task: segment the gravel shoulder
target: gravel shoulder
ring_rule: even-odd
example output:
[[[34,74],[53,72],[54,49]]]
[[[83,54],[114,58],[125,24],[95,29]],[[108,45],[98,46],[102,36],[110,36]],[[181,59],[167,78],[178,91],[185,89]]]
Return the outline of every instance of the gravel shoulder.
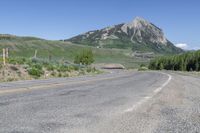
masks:
[[[154,97],[150,100],[142,105],[136,110],[122,115],[105,124],[103,124],[98,132],[123,133],[163,133],[167,133],[165,132],[172,133],[177,132],[184,133],[195,133],[200,132],[200,79],[196,77],[186,76],[180,74],[169,72],[172,76],[172,80],[158,95]]]

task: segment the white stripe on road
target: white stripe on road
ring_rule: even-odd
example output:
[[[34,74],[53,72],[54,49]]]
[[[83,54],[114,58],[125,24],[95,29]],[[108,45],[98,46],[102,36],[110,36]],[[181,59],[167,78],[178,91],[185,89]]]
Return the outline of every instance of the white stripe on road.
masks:
[[[145,97],[130,108],[129,108],[123,111],[125,112],[122,113],[126,113],[131,112],[135,110],[144,103],[148,101],[148,100],[152,98],[157,94],[167,85],[168,85],[172,78],[172,76],[168,74],[160,72],[161,73],[168,76],[168,80],[163,84],[162,85],[162,86],[154,90],[154,93],[150,96]]]

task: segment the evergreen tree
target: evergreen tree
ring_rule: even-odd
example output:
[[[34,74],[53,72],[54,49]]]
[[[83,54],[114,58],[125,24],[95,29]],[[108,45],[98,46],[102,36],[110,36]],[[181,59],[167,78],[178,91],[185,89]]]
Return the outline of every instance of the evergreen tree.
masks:
[[[149,65],[149,69],[156,70],[160,70],[164,69],[168,70],[183,71],[200,71],[200,51],[195,51],[197,52],[188,52],[184,54],[172,56],[169,56],[157,58],[153,60],[151,60]]]

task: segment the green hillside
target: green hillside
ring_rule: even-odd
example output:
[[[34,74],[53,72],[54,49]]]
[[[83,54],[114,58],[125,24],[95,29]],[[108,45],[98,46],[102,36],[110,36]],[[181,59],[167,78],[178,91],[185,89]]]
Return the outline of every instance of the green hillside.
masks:
[[[91,48],[95,56],[95,63],[120,63],[128,67],[137,67],[141,64],[145,64],[149,61],[145,59],[137,59],[129,56],[131,52],[131,49],[127,50],[115,49],[107,49],[101,48],[101,49],[93,47],[88,46],[78,45],[68,42],[58,41],[51,41],[33,37],[21,37],[9,35],[0,35],[0,48],[9,48],[9,55],[12,57],[22,57],[29,58],[34,56],[35,50],[38,50],[37,57],[43,59],[48,59],[50,55],[53,61],[54,60],[61,61],[66,60],[70,62],[73,62],[74,56],[85,48]]]

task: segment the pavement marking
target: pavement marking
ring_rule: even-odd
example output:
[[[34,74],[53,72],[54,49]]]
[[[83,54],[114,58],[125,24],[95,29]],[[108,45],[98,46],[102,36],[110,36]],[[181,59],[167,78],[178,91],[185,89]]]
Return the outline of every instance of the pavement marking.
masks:
[[[10,93],[19,92],[23,92],[31,90],[28,88],[19,88],[21,89],[16,89],[4,90],[0,91],[0,94]]]
[[[169,84],[172,78],[172,76],[168,74],[162,72],[158,72],[168,76],[168,80],[163,84],[162,85],[162,86],[154,90],[153,94],[151,96],[147,96],[145,97],[130,108],[127,109],[122,112],[125,113],[131,112],[137,109],[138,107],[152,98],[162,90],[165,86]]]
[[[24,87],[16,89],[4,90],[0,90],[0,94],[5,94],[19,92],[26,92],[34,90],[40,90],[53,89],[51,88],[56,87],[68,85],[81,84],[85,84],[94,82],[98,81],[109,80],[120,78],[123,78],[131,76],[131,75],[135,73],[130,74],[130,73],[127,75],[123,76],[119,76],[107,78],[94,79],[90,80],[80,81],[74,81],[66,83],[59,83],[49,84],[36,86],[30,87]]]

